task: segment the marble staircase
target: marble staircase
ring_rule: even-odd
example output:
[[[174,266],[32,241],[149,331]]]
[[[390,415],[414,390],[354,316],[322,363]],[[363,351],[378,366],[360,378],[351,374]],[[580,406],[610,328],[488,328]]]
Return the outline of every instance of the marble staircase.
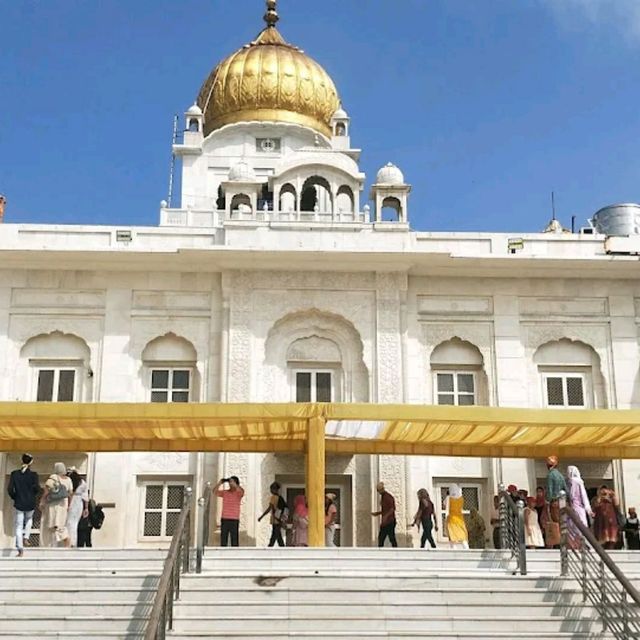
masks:
[[[202,573],[183,576],[180,600],[174,606],[174,628],[166,637],[184,640],[222,639],[239,640],[312,638],[329,640],[381,638],[393,639],[426,638],[451,639],[532,638],[553,640],[563,638],[610,640],[592,607],[584,605],[575,580],[559,578],[559,552],[543,551],[528,553],[529,575],[512,575],[516,565],[505,552],[362,548],[358,549],[210,549],[206,551]],[[159,549],[28,549],[22,559],[14,558],[15,551],[0,551],[0,640],[83,638],[87,640],[142,640],[166,552]],[[640,581],[640,568],[634,554],[615,551],[614,558],[631,579]]]

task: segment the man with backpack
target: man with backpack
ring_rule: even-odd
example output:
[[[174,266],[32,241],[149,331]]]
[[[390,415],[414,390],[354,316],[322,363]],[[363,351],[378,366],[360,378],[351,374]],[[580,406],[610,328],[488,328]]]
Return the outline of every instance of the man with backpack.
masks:
[[[102,527],[105,517],[102,505],[96,504],[95,500],[89,499],[88,515],[80,519],[78,527],[78,547],[92,547],[92,533],[94,529],[98,530]]]
[[[33,517],[36,505],[36,498],[40,489],[38,475],[31,468],[34,457],[27,453],[23,453],[22,458],[22,467],[11,472],[8,487],[8,494],[14,503],[15,513],[15,534],[18,557],[24,557],[24,544],[28,542],[31,532]]]
[[[285,500],[280,494],[281,485],[277,482],[273,482],[270,486],[271,498],[270,496],[269,504],[262,515],[258,519],[259,523],[267,514],[271,514],[272,534],[268,546],[273,547],[277,542],[278,546],[284,547],[285,545],[282,535],[282,528],[287,526],[289,518],[289,509]]]

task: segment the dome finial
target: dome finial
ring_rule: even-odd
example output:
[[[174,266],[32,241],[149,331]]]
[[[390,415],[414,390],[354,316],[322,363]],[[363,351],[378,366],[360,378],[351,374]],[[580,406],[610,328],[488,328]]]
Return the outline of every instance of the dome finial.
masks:
[[[267,27],[275,27],[277,22],[278,22],[279,18],[276,8],[277,2],[276,0],[266,0],[267,9],[264,18],[265,22],[267,23]]]

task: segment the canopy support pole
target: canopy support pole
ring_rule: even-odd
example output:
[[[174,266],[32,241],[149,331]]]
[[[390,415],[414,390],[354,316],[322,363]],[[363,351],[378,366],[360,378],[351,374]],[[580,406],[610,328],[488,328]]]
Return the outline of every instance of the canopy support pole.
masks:
[[[325,503],[324,499],[325,489],[325,420],[320,417],[313,417],[308,420],[307,435],[306,460],[306,494],[309,514],[308,537],[308,543],[310,547],[323,547],[325,543],[325,529],[324,525],[325,513]]]

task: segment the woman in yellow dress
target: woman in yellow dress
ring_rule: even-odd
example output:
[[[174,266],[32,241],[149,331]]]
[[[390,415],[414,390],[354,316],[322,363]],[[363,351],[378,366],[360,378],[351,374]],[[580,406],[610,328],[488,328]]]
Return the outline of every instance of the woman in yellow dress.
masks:
[[[446,519],[447,529],[449,541],[452,548],[457,545],[461,545],[463,549],[468,549],[468,533],[463,514],[464,501],[460,487],[456,484],[452,484],[449,489],[449,494],[446,499],[445,509],[447,514]]]

